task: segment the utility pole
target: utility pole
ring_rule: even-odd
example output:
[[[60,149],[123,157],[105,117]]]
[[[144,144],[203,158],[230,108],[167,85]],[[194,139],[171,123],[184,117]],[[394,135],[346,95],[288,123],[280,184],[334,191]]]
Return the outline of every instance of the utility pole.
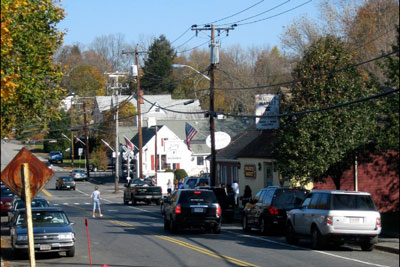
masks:
[[[155,165],[154,163],[155,167],[155,180],[157,183],[157,179],[158,163],[157,147],[157,125],[155,125]]]
[[[85,133],[86,153],[86,161],[87,175],[88,179],[90,177],[90,173],[89,168],[90,170],[89,163],[89,138],[88,133],[87,120],[86,107],[86,103],[84,100],[83,102],[84,117]]]
[[[118,90],[124,88],[119,85],[118,78],[121,77],[125,76],[129,73],[120,73],[116,72],[118,73],[106,73],[109,77],[114,78],[114,86],[111,86],[110,89],[114,90],[115,94],[115,125],[115,166],[114,164],[115,172],[115,193],[117,193],[119,189],[119,165],[120,167],[119,160],[119,113]]]
[[[71,136],[71,166],[73,170],[74,168],[74,140],[73,127],[72,129],[73,124],[72,120],[73,112],[72,113],[73,105],[73,100],[74,96],[72,96],[71,99],[70,116],[70,120]]]
[[[210,185],[215,187],[216,183],[216,161],[215,138],[215,127],[214,118],[215,114],[214,107],[214,80],[215,82],[214,70],[219,62],[219,45],[215,41],[215,30],[219,33],[222,31],[226,31],[228,36],[229,30],[233,30],[235,25],[230,26],[232,27],[221,28],[217,28],[213,25],[205,25],[204,28],[197,28],[197,25],[192,25],[192,30],[195,30],[197,36],[198,31],[207,30],[211,30],[210,59],[210,66],[209,70],[210,80],[210,97],[209,102],[210,108],[209,106],[210,112],[209,117],[210,125],[211,147],[210,175]]]
[[[135,56],[135,62],[137,69],[137,86],[136,90],[137,102],[138,126],[139,148],[139,164],[138,162],[139,172],[138,177],[139,179],[143,179],[143,170],[142,157],[143,139],[142,135],[141,116],[141,107],[143,91],[140,88],[140,72],[139,57],[138,59],[139,54],[149,53],[146,51],[138,51],[138,46],[136,46],[135,51],[122,51],[122,54],[134,54]],[[134,91],[132,91],[132,94],[134,94]]]

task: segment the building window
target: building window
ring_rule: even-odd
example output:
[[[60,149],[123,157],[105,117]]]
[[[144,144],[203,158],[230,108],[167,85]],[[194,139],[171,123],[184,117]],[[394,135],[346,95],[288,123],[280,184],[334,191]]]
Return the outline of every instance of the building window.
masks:
[[[167,169],[168,165],[167,167],[167,162],[166,155],[161,155],[161,164],[160,168],[162,165],[162,169]]]
[[[202,166],[204,165],[204,157],[200,156],[198,156],[197,159],[197,165]]]
[[[227,168],[226,166],[222,166],[221,171],[221,182],[222,184],[226,184],[227,182]]]

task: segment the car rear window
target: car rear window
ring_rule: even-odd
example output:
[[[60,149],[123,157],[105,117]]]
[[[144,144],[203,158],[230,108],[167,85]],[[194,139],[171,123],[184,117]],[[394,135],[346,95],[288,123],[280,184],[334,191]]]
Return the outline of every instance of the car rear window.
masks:
[[[47,201],[45,200],[33,200],[31,203],[31,207],[48,207],[49,205]],[[25,208],[25,202],[22,200],[18,200],[18,201],[15,206],[15,209],[20,209]]]
[[[15,195],[14,194],[9,188],[5,187],[1,187],[1,196],[3,197],[7,196],[11,197]]]
[[[215,192],[209,191],[201,190],[195,191],[182,191],[179,200],[180,203],[187,203],[192,204],[199,203],[216,203],[218,202],[214,193]]]
[[[65,181],[73,181],[75,180],[71,177],[62,177],[62,180]]]
[[[331,209],[336,210],[357,210],[374,211],[377,209],[376,208],[372,199],[370,195],[363,195],[341,194],[332,194],[331,201]]]
[[[277,207],[279,209],[289,209],[298,208],[305,197],[307,193],[307,190],[301,189],[283,189],[281,190],[276,190],[274,197],[274,199],[272,205]]]

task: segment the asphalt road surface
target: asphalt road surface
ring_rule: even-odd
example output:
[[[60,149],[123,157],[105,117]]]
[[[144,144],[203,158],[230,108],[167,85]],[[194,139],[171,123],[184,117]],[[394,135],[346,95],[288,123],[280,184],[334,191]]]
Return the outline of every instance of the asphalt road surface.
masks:
[[[178,234],[171,234],[163,229],[163,220],[160,213],[160,206],[154,205],[143,205],[131,206],[122,204],[122,184],[118,193],[114,193],[114,183],[100,183],[95,180],[77,182],[76,191],[61,190],[55,190],[55,178],[68,173],[57,172],[39,195],[49,200],[51,205],[62,207],[66,212],[71,221],[75,222],[74,229],[77,236],[75,257],[69,258],[62,254],[36,254],[36,266],[90,266],[88,243],[90,244],[92,266],[101,266],[106,264],[112,267],[137,266],[298,266],[399,266],[399,255],[375,250],[371,252],[364,252],[357,246],[349,246],[335,247],[320,251],[312,251],[308,240],[302,240],[299,246],[288,245],[280,235],[270,236],[263,236],[253,232],[249,234],[243,232],[240,225],[236,223],[223,223],[221,234],[203,233],[199,231],[185,231]],[[29,259],[15,259],[11,250],[9,240],[9,230],[5,223],[6,217],[2,217],[1,232],[1,246],[2,266],[28,266]],[[95,185],[99,185],[102,196],[102,210],[105,217],[92,218],[92,203],[90,197]],[[84,219],[88,219],[88,231],[87,233]]]

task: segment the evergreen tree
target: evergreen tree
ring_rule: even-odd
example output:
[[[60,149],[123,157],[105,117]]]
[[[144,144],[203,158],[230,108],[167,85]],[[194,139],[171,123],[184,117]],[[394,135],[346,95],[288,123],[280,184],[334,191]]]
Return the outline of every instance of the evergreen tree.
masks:
[[[164,35],[161,35],[157,40],[156,38],[150,47],[150,52],[148,57],[145,62],[143,70],[144,74],[141,80],[141,87],[146,91],[144,92],[150,94],[171,93],[171,95],[176,87],[176,82],[172,75],[172,66],[173,60],[176,55],[174,51],[171,46],[170,42],[166,39]]]

